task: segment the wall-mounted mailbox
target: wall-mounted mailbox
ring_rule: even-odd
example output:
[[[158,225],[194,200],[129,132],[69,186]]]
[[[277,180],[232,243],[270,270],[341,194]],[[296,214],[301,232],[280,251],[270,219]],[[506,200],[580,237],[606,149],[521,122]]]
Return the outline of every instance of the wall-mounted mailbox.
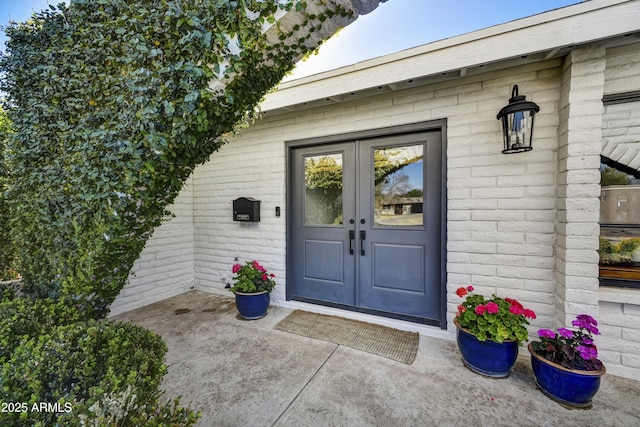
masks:
[[[254,222],[260,222],[260,201],[250,197],[241,197],[233,201],[233,221]]]

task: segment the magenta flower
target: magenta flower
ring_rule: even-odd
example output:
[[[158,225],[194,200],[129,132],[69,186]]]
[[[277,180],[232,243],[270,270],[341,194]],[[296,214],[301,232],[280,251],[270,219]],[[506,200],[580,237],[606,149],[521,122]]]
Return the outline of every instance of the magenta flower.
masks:
[[[483,315],[486,310],[487,310],[485,306],[483,305],[477,305],[475,309],[475,313],[478,315]]]
[[[238,273],[242,267],[240,264],[234,264],[232,268],[232,273]]]
[[[587,345],[591,345],[593,344],[593,340],[590,338],[586,336],[582,336],[581,339],[582,344]]]
[[[573,332],[567,328],[561,327],[562,328],[558,328],[557,330],[559,334],[560,335],[565,338],[572,338],[573,336]]]
[[[539,337],[546,338],[550,338],[552,339],[556,337],[556,335],[554,331],[549,329],[539,329],[538,332]]]
[[[572,323],[572,325],[581,329],[585,329],[590,332],[597,335],[600,333],[597,327],[598,323],[594,318],[588,315],[584,314],[579,314],[576,318]]]
[[[524,316],[530,319],[536,319],[537,316],[536,315],[534,311],[530,309],[524,309],[523,312]]]
[[[468,292],[472,292],[474,289],[474,287],[470,285],[469,286],[468,285],[466,289]]]
[[[495,302],[491,301],[486,304],[486,311],[490,314],[497,314],[499,311],[499,307]]]
[[[576,349],[580,354],[581,357],[585,360],[589,360],[597,358],[597,350],[594,348],[596,347],[588,346],[581,345],[576,347]]]
[[[566,327],[561,327],[557,329],[557,333],[549,329],[541,329],[537,331],[542,340],[532,342],[531,347],[535,353],[553,362],[570,369],[592,371],[598,371],[602,369],[603,365],[601,361],[597,359],[598,353],[591,335],[596,328],[597,322],[591,316],[585,315],[580,315],[571,323],[579,329],[576,330],[570,329]]]

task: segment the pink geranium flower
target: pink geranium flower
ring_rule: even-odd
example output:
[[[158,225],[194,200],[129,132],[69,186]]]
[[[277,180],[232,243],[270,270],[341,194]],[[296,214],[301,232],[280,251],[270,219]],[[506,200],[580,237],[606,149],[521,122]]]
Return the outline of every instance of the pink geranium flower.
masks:
[[[510,340],[516,341],[520,346],[528,337],[528,332],[525,326],[529,324],[527,318],[535,318],[535,314],[532,310],[526,309],[515,299],[503,298],[493,294],[490,299],[478,294],[473,294],[474,287],[470,285],[466,287],[459,287],[455,293],[460,297],[465,297],[464,302],[457,307],[456,316],[456,324],[461,328],[468,331],[481,341],[489,340],[498,343]]]
[[[509,298],[505,298],[505,300],[513,306],[520,307],[518,308],[523,308],[523,306],[521,303],[514,299]]]
[[[274,280],[275,275],[268,273],[266,269],[256,261],[247,261],[243,264],[237,263],[233,265],[231,270],[236,275],[233,277],[234,283],[230,288],[230,290],[235,293],[239,292],[246,293],[250,293],[271,292],[274,288],[276,284]]]
[[[253,260],[252,263],[256,270],[260,272],[265,273],[266,271],[264,267],[260,265],[257,261]]]
[[[509,311],[514,314],[517,315],[524,314],[524,309],[520,306],[516,305],[512,305],[509,307]]]
[[[499,306],[494,302],[488,302],[485,307],[486,307],[486,311],[490,314],[497,314],[499,311]]]

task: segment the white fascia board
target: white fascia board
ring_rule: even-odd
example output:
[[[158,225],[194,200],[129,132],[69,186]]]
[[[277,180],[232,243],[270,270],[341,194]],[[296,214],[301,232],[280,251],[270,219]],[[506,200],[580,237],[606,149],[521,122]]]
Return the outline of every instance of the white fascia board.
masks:
[[[417,47],[305,78],[282,83],[277,90],[267,96],[261,106],[262,111],[267,112],[308,102],[427,76],[436,75],[452,71],[565,47],[593,42],[634,32],[640,30],[640,0],[593,0],[551,11]]]

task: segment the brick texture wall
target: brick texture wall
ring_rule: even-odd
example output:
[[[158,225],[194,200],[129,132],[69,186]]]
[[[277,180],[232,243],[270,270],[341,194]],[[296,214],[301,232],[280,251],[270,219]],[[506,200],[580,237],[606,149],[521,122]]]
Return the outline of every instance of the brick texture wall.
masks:
[[[114,315],[147,305],[185,292],[194,287],[194,237],[193,214],[193,179],[189,179],[174,203],[169,209],[175,216],[156,229],[152,237],[147,243],[140,257],[135,263],[128,284],[111,306],[111,314]]]
[[[236,260],[258,259],[277,275],[279,285],[274,293],[274,299],[284,299],[286,280],[286,141],[445,118],[447,122],[448,192],[448,318],[452,320],[458,300],[454,292],[458,286],[472,284],[481,292],[488,295],[494,292],[520,299],[538,312],[540,324],[549,323],[554,315],[554,234],[556,211],[555,156],[560,86],[560,60],[555,60],[510,70],[376,96],[368,99],[266,118],[245,130],[196,171],[194,176],[195,278],[197,289],[219,291],[232,279],[231,267]],[[533,152],[517,155],[501,155],[501,126],[496,119],[497,111],[508,102],[513,84],[518,84],[521,93],[540,105],[541,111],[536,117],[535,146]],[[255,225],[234,223],[231,216],[232,200],[240,196],[249,196],[262,200],[262,221]],[[275,206],[281,206],[282,217],[274,217]]]
[[[449,332],[454,332],[452,320],[460,300],[455,294],[457,287],[472,284],[483,295],[497,294],[518,299],[538,314],[529,331],[569,323],[575,314],[586,311],[599,317],[603,333],[598,343],[609,373],[640,379],[640,292],[599,290],[597,275],[599,162],[602,139],[602,96],[615,88],[637,89],[637,71],[629,71],[628,58],[640,65],[640,54],[625,49],[617,53],[631,56],[616,58],[600,47],[575,50],[569,57],[387,93],[359,100],[265,117],[236,135],[196,171],[174,206],[175,218],[158,228],[137,264],[130,284],[114,304],[114,312],[128,310],[184,291],[193,286],[204,291],[221,292],[232,277],[231,268],[234,262],[257,259],[278,277],[273,299],[276,304],[285,299],[286,277],[287,163],[286,141],[297,140],[447,118],[447,315]],[[501,155],[501,130],[495,114],[508,102],[513,84],[518,84],[520,93],[538,104],[533,152]],[[261,221],[255,225],[232,221],[232,200],[245,195],[261,200]],[[281,216],[275,216],[275,208],[280,207]]]
[[[558,208],[556,281],[557,285],[555,298],[557,325],[568,325],[580,312],[598,316],[598,255],[600,174],[599,169],[602,134],[601,129],[602,103],[605,63],[605,46],[595,46],[589,48],[573,50],[565,59],[563,70],[558,153],[558,183],[557,202]]]

